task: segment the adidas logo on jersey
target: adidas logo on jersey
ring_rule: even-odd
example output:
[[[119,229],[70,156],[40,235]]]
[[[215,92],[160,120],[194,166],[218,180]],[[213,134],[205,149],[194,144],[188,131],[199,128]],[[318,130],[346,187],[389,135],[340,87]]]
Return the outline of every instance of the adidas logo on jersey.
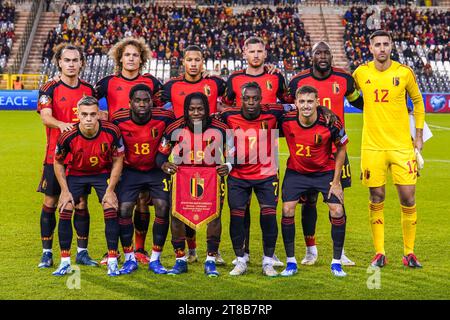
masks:
[[[64,97],[63,96],[60,100],[60,102],[63,102],[68,100]]]
[[[371,83],[370,79],[368,79],[365,84],[371,84]]]
[[[123,91],[123,88],[120,86],[116,88],[116,91]]]
[[[380,219],[378,219],[371,224],[383,224],[383,221]]]

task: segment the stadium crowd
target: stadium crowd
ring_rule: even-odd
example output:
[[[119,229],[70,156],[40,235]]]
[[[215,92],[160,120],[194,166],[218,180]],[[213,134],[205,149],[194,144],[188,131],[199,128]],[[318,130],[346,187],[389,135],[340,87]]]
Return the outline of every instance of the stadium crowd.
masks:
[[[14,38],[14,27],[15,7],[13,3],[7,2],[0,2],[0,71],[6,66],[7,60],[11,52],[13,42]]]
[[[408,46],[412,45],[426,47],[441,45],[446,47],[442,50],[436,47],[428,53],[428,60],[443,60],[448,59],[450,53],[449,40],[449,33],[448,26],[450,22],[450,12],[446,12],[428,9],[423,11],[408,6],[399,8],[387,7],[378,11],[375,8],[359,7],[354,6],[346,11],[343,21],[345,25],[344,41],[345,51],[347,56],[350,61],[350,67],[353,71],[357,66],[371,58],[368,46],[369,46],[368,35],[376,29],[392,30],[393,41],[404,41]],[[411,56],[414,54],[409,47],[404,53],[405,56]]]
[[[43,59],[52,57],[52,47],[64,41],[69,41],[84,48],[87,55],[107,53],[110,47],[123,37],[130,36],[144,37],[151,48],[153,59],[170,60],[172,65],[179,65],[181,53],[188,43],[198,45],[205,51],[205,59],[242,59],[242,48],[244,39],[251,35],[257,35],[266,40],[268,52],[268,62],[277,63],[282,60],[287,68],[302,69],[310,67],[311,57],[311,43],[298,14],[298,8],[290,6],[277,7],[275,11],[269,8],[252,8],[235,15],[229,7],[219,6],[200,8],[150,5],[146,6],[140,5],[113,7],[106,5],[70,5],[66,3],[63,7],[60,19],[60,26],[50,31],[43,52]]]

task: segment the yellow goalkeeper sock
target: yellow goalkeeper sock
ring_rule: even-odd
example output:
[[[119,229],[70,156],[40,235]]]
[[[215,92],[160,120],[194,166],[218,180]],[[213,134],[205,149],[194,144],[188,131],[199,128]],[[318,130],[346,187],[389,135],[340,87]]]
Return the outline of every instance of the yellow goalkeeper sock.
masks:
[[[416,204],[411,207],[403,206],[402,204],[401,208],[402,214],[401,219],[403,236],[404,248],[404,254],[405,256],[409,254],[414,252],[414,247],[416,232],[417,217]]]
[[[379,253],[385,255],[384,240],[384,202],[378,203],[373,203],[369,201],[369,214],[374,246],[377,254]]]

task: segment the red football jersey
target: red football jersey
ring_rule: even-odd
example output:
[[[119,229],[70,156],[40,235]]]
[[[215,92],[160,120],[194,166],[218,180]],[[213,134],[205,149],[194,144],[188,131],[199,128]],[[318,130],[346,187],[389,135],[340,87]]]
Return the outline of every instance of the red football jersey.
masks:
[[[113,113],[122,108],[129,108],[129,93],[132,87],[138,84],[146,84],[151,90],[154,107],[161,107],[160,92],[162,88],[162,84],[154,76],[150,74],[139,75],[133,79],[126,78],[119,74],[120,75],[110,75],[100,80],[95,87],[97,100],[106,97],[108,112],[108,119],[111,121]]]
[[[313,74],[312,69],[308,69],[303,71],[292,78],[289,84],[289,88],[290,102],[294,102],[296,90],[303,85],[307,85],[315,87],[318,91],[319,99],[319,104],[327,107],[333,111],[338,116],[344,125],[344,97],[353,94],[356,89],[353,77],[344,70],[339,68],[332,67],[332,71],[329,77],[322,79],[316,78]]]
[[[131,109],[120,109],[112,116],[112,122],[119,127],[124,142],[125,150],[125,166],[144,171],[152,170],[155,166],[155,159],[162,136],[167,126],[171,124],[175,119],[173,112],[168,110],[156,108],[152,110],[152,117],[146,124],[139,124],[134,122],[131,117]]]
[[[256,82],[261,87],[262,93],[262,99],[261,104],[273,104],[277,103],[277,97],[281,102],[285,102],[287,91],[286,82],[284,76],[280,73],[269,74],[265,71],[259,75],[252,75],[246,74],[246,70],[241,70],[239,71],[235,71],[228,79],[224,101],[227,105],[232,106],[234,105],[240,108],[242,105],[242,96],[241,87],[245,84],[251,82]]]
[[[226,155],[227,147],[227,132],[228,126],[219,120],[212,119],[210,124],[204,132],[195,133],[190,130],[183,118],[179,118],[169,126],[167,128],[161,141],[158,151],[165,155],[173,155],[174,159],[174,163],[182,165],[199,166],[216,166],[223,163],[223,159]],[[216,154],[216,149],[221,154]]]
[[[310,127],[303,127],[298,120],[298,110],[291,111],[281,118],[280,126],[289,148],[290,156],[287,162],[287,168],[294,170],[303,174],[331,171],[335,169],[335,162],[332,150],[333,143],[337,146],[342,146],[348,144],[348,138],[342,124],[338,119],[332,127],[327,127],[325,118],[319,108],[318,110],[318,117],[316,122]]]
[[[91,138],[87,138],[83,136],[79,128],[79,124],[76,124],[72,130],[64,133],[59,137],[56,149],[55,159],[59,161],[64,160],[68,154],[73,155],[69,163],[67,169],[67,175],[79,176],[92,175],[111,172],[112,164],[112,158],[120,156],[124,154],[124,148],[119,128],[113,124],[106,121],[100,121],[99,131],[95,137]]]
[[[265,179],[271,176],[276,175],[278,170],[277,166],[276,151],[278,147],[274,134],[279,120],[283,114],[284,110],[282,105],[272,104],[274,105],[262,105],[259,117],[253,120],[248,120],[244,118],[240,109],[234,108],[227,108],[220,114],[223,120],[234,132],[235,161],[230,175],[239,179],[252,180],[256,180]]]
[[[84,96],[94,96],[94,88],[89,84],[83,80],[79,79],[77,87],[71,87],[60,81],[56,82],[52,80],[42,86],[39,91],[39,97],[37,111],[39,114],[42,109],[47,108],[51,109],[54,118],[60,121],[68,123],[77,123],[79,120],[77,114],[77,102]],[[58,128],[52,128],[46,127],[47,140],[46,153],[44,164],[53,164],[56,146],[58,138],[61,132]]]
[[[226,84],[221,78],[213,76],[207,78],[203,78],[195,82],[190,82],[186,80],[181,76],[170,80],[164,84],[162,94],[162,102],[165,103],[169,102],[172,104],[172,108],[176,118],[178,118],[184,115],[184,103],[186,96],[192,93],[197,92],[203,93],[208,97],[210,114],[217,112],[217,102],[218,98],[224,95]]]

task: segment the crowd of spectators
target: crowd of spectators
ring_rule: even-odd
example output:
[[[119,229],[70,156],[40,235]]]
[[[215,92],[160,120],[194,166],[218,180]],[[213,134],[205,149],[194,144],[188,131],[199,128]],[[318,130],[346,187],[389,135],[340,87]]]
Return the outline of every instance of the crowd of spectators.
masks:
[[[14,28],[15,6],[10,1],[3,2],[3,0],[0,4],[0,73],[2,73],[6,65],[8,58],[10,55],[14,38]]]
[[[272,63],[281,63],[293,69],[303,69],[310,66],[311,50],[311,42],[300,19],[297,6],[279,6],[274,10],[262,7],[254,7],[238,14],[233,14],[233,9],[227,6],[193,7],[158,6],[154,4],[112,7],[105,5],[70,5],[65,3],[61,14],[59,27],[50,31],[44,46],[43,58],[50,58],[54,46],[63,41],[69,41],[82,46],[87,54],[105,54],[113,44],[124,37],[131,36],[143,37],[150,46],[153,58],[170,61],[173,66],[180,64],[180,58],[184,48],[191,43],[201,46],[207,59],[243,59],[242,48],[245,39],[253,35],[261,36],[267,43],[268,61]]]
[[[368,36],[376,29],[384,29],[390,31],[395,42],[405,42],[408,47],[403,54],[407,57],[412,57],[415,53],[410,49],[410,45],[428,47],[434,45],[435,49],[430,51],[428,58],[431,60],[445,60],[449,55],[449,36],[450,12],[433,9],[422,10],[408,6],[398,8],[390,7],[352,7],[347,10],[344,16],[343,23],[345,24],[344,41],[344,46],[346,54],[350,62],[350,67],[353,71],[360,64],[372,58],[368,48],[369,42]],[[398,54],[394,52],[394,59],[398,58]],[[438,45],[443,45],[444,49],[437,48]]]

